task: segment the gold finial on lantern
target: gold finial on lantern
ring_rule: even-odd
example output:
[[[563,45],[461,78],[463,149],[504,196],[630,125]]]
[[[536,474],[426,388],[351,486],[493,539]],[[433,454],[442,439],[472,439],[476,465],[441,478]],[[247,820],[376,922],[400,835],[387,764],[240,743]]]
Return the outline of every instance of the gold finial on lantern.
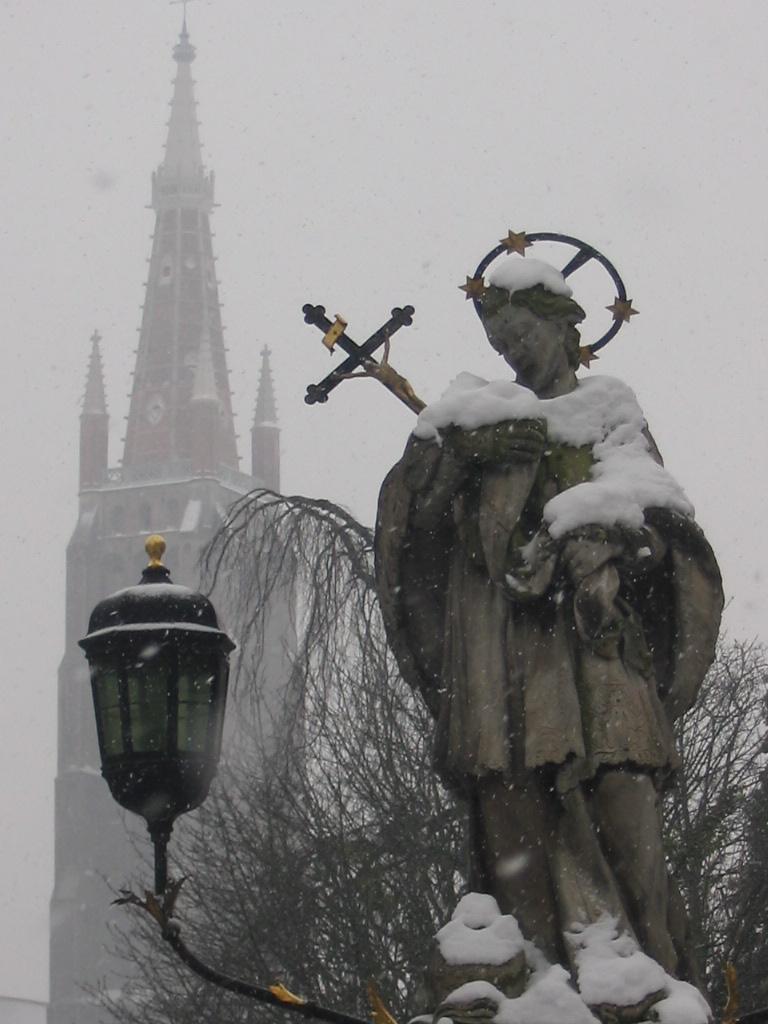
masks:
[[[162,557],[166,549],[166,543],[163,537],[159,535],[153,534],[148,537],[145,542],[145,550],[150,559],[149,568],[163,568]]]

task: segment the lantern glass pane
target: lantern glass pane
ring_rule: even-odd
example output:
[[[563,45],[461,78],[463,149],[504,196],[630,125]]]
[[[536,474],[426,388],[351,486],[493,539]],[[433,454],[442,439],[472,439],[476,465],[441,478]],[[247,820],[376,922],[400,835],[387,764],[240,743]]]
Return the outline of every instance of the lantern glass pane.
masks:
[[[218,669],[218,656],[216,652],[195,650],[180,655],[178,691],[178,748],[180,752],[204,753],[206,749],[210,717],[214,709],[215,685]]]
[[[127,684],[132,743],[134,753],[165,751],[168,728],[168,694],[172,670],[172,666],[168,650],[151,643],[134,659],[129,663],[127,670]]]
[[[99,723],[102,742],[102,759],[122,755],[124,751],[123,729],[120,711],[119,688],[119,679],[116,665],[100,662],[91,664],[91,678],[95,705]]]
[[[216,688],[216,706],[211,718],[211,737],[212,743],[211,756],[217,764],[220,755],[226,699],[229,670],[229,665],[227,657],[219,657],[216,669],[218,680]]]

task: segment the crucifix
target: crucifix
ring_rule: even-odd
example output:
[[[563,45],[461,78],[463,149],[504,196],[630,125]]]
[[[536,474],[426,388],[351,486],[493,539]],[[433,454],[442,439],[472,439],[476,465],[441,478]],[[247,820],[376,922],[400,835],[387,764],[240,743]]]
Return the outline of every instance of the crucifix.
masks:
[[[318,384],[309,384],[305,398],[306,404],[325,403],[328,399],[329,393],[343,380],[355,377],[370,377],[376,379],[417,415],[425,407],[425,403],[415,394],[409,382],[389,364],[390,337],[401,327],[411,325],[414,309],[411,305],[392,309],[390,319],[375,332],[361,346],[354,342],[346,332],[347,322],[338,314],[333,322],[328,318],[324,307],[306,304],[303,308],[305,322],[316,326],[324,332],[323,343],[332,354],[337,344],[347,354],[347,358]],[[385,350],[380,362],[373,358],[373,353],[383,346]]]

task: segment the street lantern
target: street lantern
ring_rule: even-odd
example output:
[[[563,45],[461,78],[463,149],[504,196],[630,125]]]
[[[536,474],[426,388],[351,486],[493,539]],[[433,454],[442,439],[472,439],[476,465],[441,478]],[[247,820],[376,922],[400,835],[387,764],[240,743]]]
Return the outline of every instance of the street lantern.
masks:
[[[126,890],[116,903],[137,905],[148,911],[160,926],[163,937],[186,965],[200,977],[230,992],[331,1024],[368,1024],[363,1020],[294,995],[278,983],[266,988],[232,977],[205,964],[186,945],[172,912],[182,882],[167,886],[167,844],[176,818],[204,802],[216,770],[220,751],[229,671],[228,658],[235,645],[219,627],[214,607],[204,595],[172,583],[168,569],[160,562],[166,546],[162,537],[153,534],[144,545],[151,560],[138,585],[120,591],[101,601],[92,612],[87,636],[79,642],[88,658],[103,774],[117,803],[145,818],[155,850],[155,891],[142,900]],[[380,1021],[395,1024],[382,1007]],[[371,985],[371,998],[375,1006],[381,1005]]]
[[[220,628],[212,603],[203,595],[172,583],[168,569],[160,562],[166,546],[163,538],[153,534],[144,544],[150,560],[139,584],[120,591],[101,601],[91,613],[88,634],[80,643],[88,658],[103,774],[117,803],[145,819],[155,848],[155,892],[164,892],[167,874],[166,847],[176,817],[202,804],[218,767],[229,673],[228,657],[235,645]]]

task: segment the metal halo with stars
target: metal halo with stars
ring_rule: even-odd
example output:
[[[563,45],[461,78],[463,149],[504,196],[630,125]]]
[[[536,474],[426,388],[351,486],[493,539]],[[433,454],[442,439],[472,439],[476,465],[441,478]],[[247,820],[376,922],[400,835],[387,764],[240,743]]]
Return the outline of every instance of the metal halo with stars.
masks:
[[[473,277],[460,287],[473,302],[477,315],[481,316],[480,298],[485,290],[484,272],[499,255],[517,253],[524,257],[526,249],[540,241],[554,241],[576,248],[577,252],[560,272],[566,278],[594,258],[608,273],[616,288],[617,296],[613,304],[605,308],[613,313],[613,324],[595,343],[582,348],[582,362],[588,366],[590,358],[597,358],[595,354],[612,340],[623,324],[629,322],[630,317],[638,313],[627,298],[626,288],[616,269],[610,261],[592,246],[571,236],[553,232],[517,233],[510,230],[507,237],[488,253],[479,264]]]

